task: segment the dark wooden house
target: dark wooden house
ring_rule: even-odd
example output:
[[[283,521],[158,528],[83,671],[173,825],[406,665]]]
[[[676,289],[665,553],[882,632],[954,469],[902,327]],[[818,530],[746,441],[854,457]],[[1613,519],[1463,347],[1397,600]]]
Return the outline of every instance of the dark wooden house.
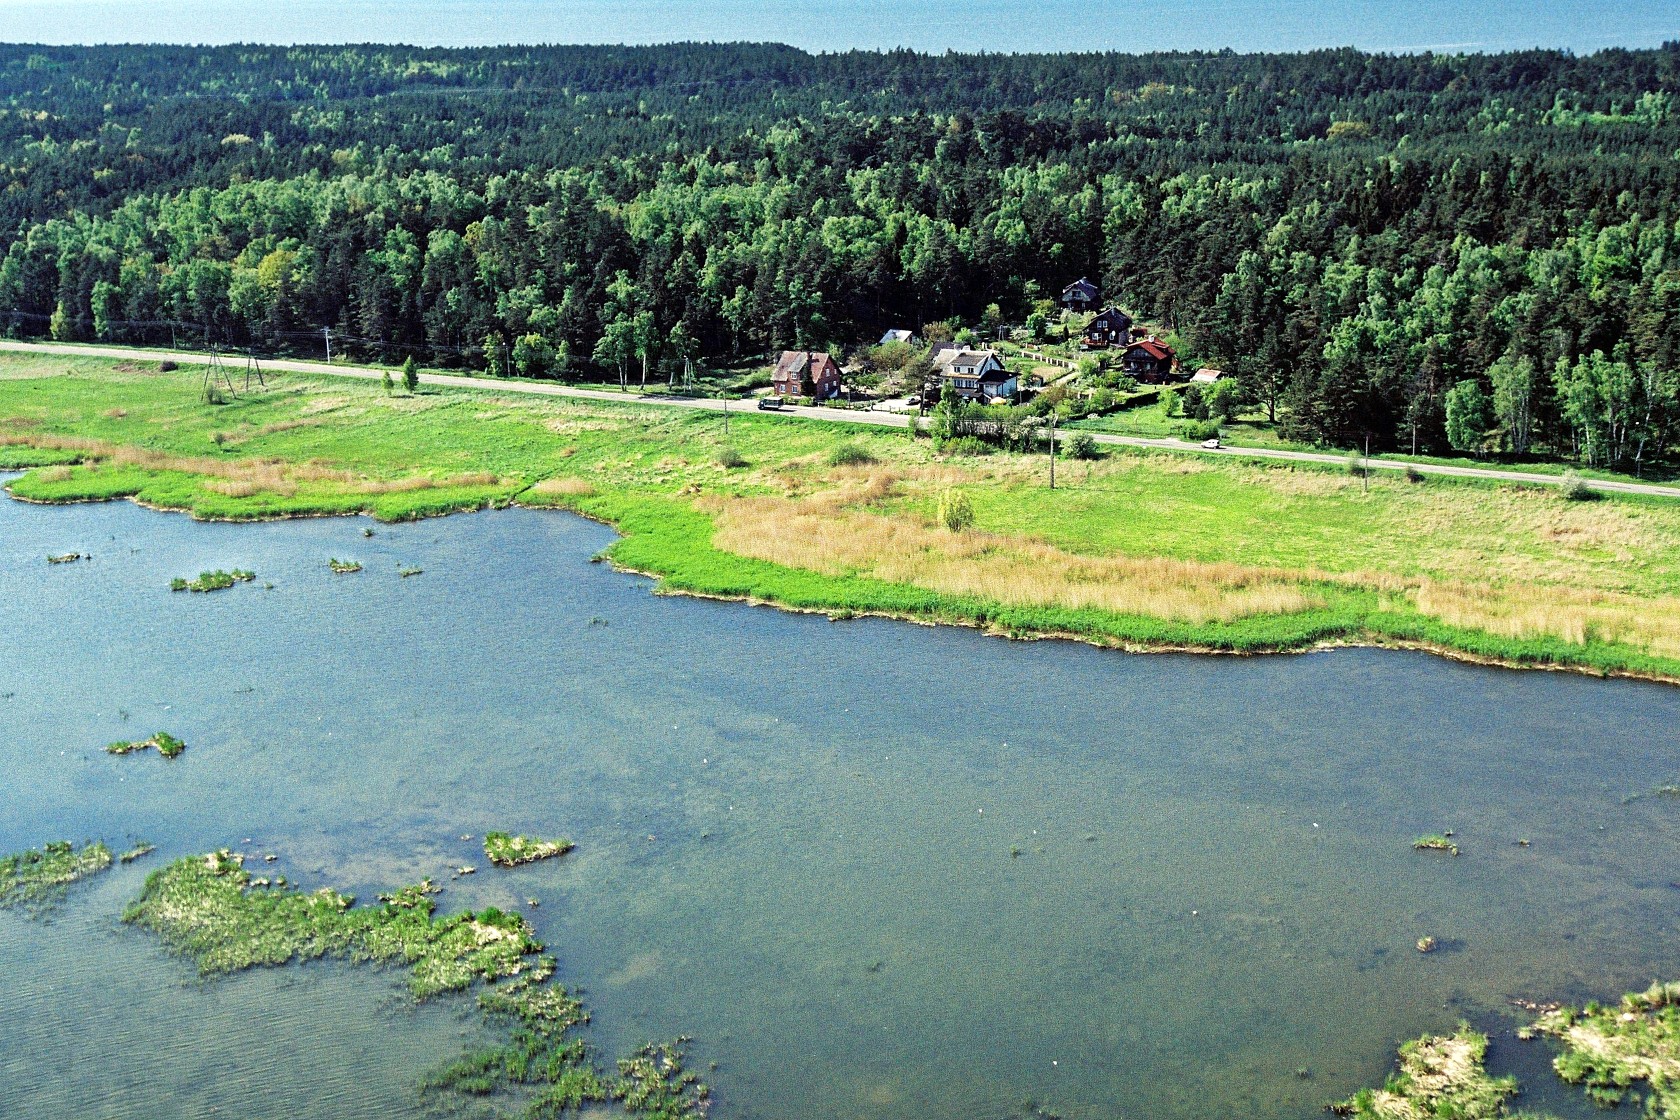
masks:
[[[815,400],[827,399],[839,394],[841,383],[841,372],[835,360],[827,352],[784,351],[773,372],[773,392],[779,396],[809,397]]]
[[[1096,309],[1101,303],[1101,290],[1084,277],[1064,289],[1061,298],[1061,305],[1070,311],[1085,313]]]
[[[1131,340],[1132,318],[1115,306],[1111,306],[1098,314],[1087,324],[1084,336],[1084,344],[1090,348],[1107,348],[1113,346],[1127,346]]]
[[[1162,384],[1174,380],[1175,355],[1172,349],[1155,338],[1148,338],[1129,344],[1121,359],[1122,372],[1141,383]]]

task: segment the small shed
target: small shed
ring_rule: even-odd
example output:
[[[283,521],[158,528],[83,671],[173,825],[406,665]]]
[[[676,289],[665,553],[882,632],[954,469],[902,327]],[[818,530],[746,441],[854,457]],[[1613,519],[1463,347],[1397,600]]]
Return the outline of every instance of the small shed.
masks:
[[[912,344],[915,339],[914,333],[906,329],[893,329],[885,332],[877,345],[886,345],[894,343]]]

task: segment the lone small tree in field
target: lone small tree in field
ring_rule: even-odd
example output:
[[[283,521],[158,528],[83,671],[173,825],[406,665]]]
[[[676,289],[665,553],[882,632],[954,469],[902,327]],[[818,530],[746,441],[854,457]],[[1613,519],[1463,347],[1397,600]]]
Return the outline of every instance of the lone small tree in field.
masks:
[[[412,394],[416,392],[419,382],[417,365],[410,354],[405,360],[402,367],[402,375],[404,387],[408,393]]]
[[[387,395],[393,394],[394,389],[394,383],[389,369],[382,372],[382,388]]]
[[[951,533],[961,532],[971,527],[974,522],[974,512],[970,499],[964,491],[954,488],[948,488],[941,493],[938,501],[937,518]]]

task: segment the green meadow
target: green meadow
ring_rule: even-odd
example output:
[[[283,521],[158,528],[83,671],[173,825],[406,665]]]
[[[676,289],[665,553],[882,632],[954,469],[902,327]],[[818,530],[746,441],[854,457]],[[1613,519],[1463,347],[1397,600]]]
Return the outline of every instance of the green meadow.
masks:
[[[516,503],[569,508],[614,525],[625,537],[607,551],[614,563],[659,577],[663,590],[751,599],[843,617],[864,612],[973,625],[1020,637],[1061,634],[1107,645],[1242,652],[1284,651],[1331,643],[1403,643],[1498,662],[1680,679],[1680,503],[1631,496],[1573,502],[1554,490],[1508,483],[1356,477],[1344,469],[1116,449],[1091,462],[1062,461],[1050,491],[1045,455],[947,455],[903,430],[791,420],[747,411],[722,415],[646,404],[535,397],[491,390],[384,391],[377,383],[281,374],[266,391],[205,404],[196,369],[162,372],[154,362],[0,355],[0,467],[27,470],[10,485],[15,497],[44,503],[125,498],[203,518],[244,519],[361,512],[392,521]],[[960,525],[940,520],[952,494],[966,497]]]

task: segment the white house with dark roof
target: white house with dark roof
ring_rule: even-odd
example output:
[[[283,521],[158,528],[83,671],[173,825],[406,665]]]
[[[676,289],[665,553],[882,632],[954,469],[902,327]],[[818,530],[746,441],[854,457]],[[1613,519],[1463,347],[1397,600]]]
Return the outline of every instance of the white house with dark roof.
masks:
[[[935,374],[943,390],[948,390],[967,400],[987,402],[1000,398],[1012,398],[1018,387],[1018,378],[1009,371],[996,351],[971,349],[950,344],[943,344],[935,348],[933,355]]]

